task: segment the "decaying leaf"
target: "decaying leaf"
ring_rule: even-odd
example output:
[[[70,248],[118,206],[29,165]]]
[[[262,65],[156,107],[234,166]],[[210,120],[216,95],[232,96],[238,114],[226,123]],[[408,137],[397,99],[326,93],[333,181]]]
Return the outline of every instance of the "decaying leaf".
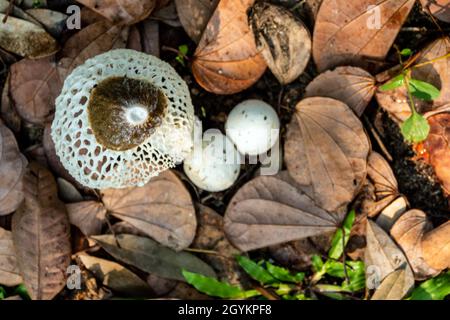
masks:
[[[420,113],[425,113],[442,107],[450,103],[450,58],[443,59],[439,59],[429,64],[424,65],[420,67],[414,67],[441,57],[450,52],[450,41],[447,37],[443,37],[434,41],[423,50],[412,69],[412,78],[427,82],[440,89],[440,93],[439,97],[433,100],[429,101],[422,100],[417,98],[413,98],[416,109]],[[410,117],[411,113],[408,95],[406,90],[403,86],[393,90],[387,91],[377,90],[376,97],[379,105],[393,116],[397,121],[403,121]],[[382,73],[376,77],[382,80],[386,73]],[[398,67],[393,69],[398,73]],[[389,76],[394,76],[397,74],[392,74]]]
[[[374,77],[364,70],[356,67],[339,67],[333,70],[325,72],[316,77],[313,81],[309,83],[305,90],[305,97],[329,97],[343,102],[349,106],[358,116],[361,116],[372,98],[376,90]]]
[[[92,10],[103,16],[111,22],[117,24],[126,24],[131,25],[147,18],[151,13],[157,4],[157,0],[76,0],[80,3]]]
[[[430,132],[427,138],[423,144],[425,150],[428,156],[429,161],[433,167],[437,177],[440,181],[443,188],[448,195],[450,195],[450,113],[441,113],[427,118],[430,125]]]
[[[194,59],[192,65],[192,71],[195,78],[200,85],[206,90],[218,94],[231,94],[239,92],[246,89],[255,83],[259,79],[266,69],[266,63],[256,48],[254,37],[248,24],[247,11],[255,0],[222,0],[219,3],[204,31],[194,55]]]
[[[92,272],[96,278],[105,286],[113,290],[118,293],[141,298],[149,296],[152,292],[147,283],[141,279],[135,274],[119,264],[118,263],[95,257],[82,253],[76,256],[90,272]]]
[[[432,225],[427,219],[426,215],[423,211],[414,209],[407,212],[401,217],[399,218],[391,229],[390,234],[397,243],[403,250],[414,272],[415,278],[418,280],[423,280],[429,277],[436,275],[439,271],[433,269],[426,263],[423,257],[422,243],[423,235],[431,229]]]
[[[15,133],[19,133],[22,126],[22,120],[18,114],[16,109],[13,105],[10,93],[10,75],[9,72],[5,80],[1,98],[0,105],[0,116],[7,126]],[[0,51],[0,53],[0,63],[2,60]]]
[[[175,0],[176,8],[181,23],[184,29],[191,39],[198,43],[200,40],[201,36],[219,1],[220,0]]]
[[[377,217],[376,222],[381,228],[387,232],[389,232],[394,224],[397,220],[399,218],[406,212],[409,205],[406,198],[402,196],[400,196],[385,207]]]
[[[6,23],[2,22],[5,16],[4,14],[0,13],[0,47],[8,51],[23,57],[32,58],[40,58],[52,55],[59,50],[59,46],[55,39],[50,36],[43,28],[33,23],[13,17],[8,17]]]
[[[313,57],[320,72],[339,66],[346,65],[357,66],[366,69],[372,69],[382,63],[393,43],[403,23],[406,19],[416,0],[360,0],[356,1],[338,0],[323,0],[316,21],[313,38]]]
[[[420,1],[422,5],[425,9],[430,11],[430,13],[438,19],[445,22],[450,23],[450,2],[447,0],[420,0]]]
[[[23,281],[18,268],[15,251],[13,243],[12,236],[11,232],[4,229],[0,227],[0,285],[8,286],[12,287],[21,284]]]
[[[354,197],[361,187],[365,179],[367,171],[367,159],[370,149],[370,144],[361,122],[348,106],[341,102],[334,99],[315,97],[305,99],[297,104],[295,113],[288,127],[285,149],[285,160],[289,173],[309,196],[310,195],[319,206],[331,212],[347,205]]]
[[[50,121],[54,110],[55,99],[60,93],[64,79],[53,56],[41,59],[36,60],[24,59],[16,63],[11,66],[10,92],[17,111],[21,118],[29,122],[42,125],[46,122]]]
[[[403,253],[385,231],[374,222],[368,219],[366,227],[366,241],[367,243],[365,253],[364,261],[366,269],[366,278],[367,286],[371,288],[377,287],[377,284],[381,283],[387,276],[398,269],[404,268],[406,273],[405,277],[408,279],[410,278],[414,279],[411,269],[406,258]]]
[[[247,251],[334,231],[343,218],[343,214],[327,212],[316,205],[313,200],[295,186],[295,182],[286,175],[279,176],[261,176],[254,179],[242,187],[232,199],[226,211],[224,220],[225,232],[229,240],[238,248],[243,251]]]
[[[41,23],[44,27],[52,36],[57,37],[61,36],[62,33],[66,26],[67,15],[63,13],[57,11],[53,11],[48,9],[37,8],[33,8],[26,11],[26,13],[34,18]]]
[[[67,203],[71,203],[80,202],[84,200],[83,196],[81,194],[75,186],[66,180],[62,178],[57,178],[58,191],[58,195],[61,200]]]
[[[28,292],[33,300],[51,299],[57,295],[66,284],[66,272],[70,262],[71,251],[70,236],[70,225],[64,205],[58,198],[56,182],[50,172],[35,163],[31,163],[24,176],[24,188],[25,200],[13,216],[12,225],[13,240],[16,251],[19,268]]]
[[[117,259],[126,263],[134,266],[145,272],[153,273],[164,278],[185,281],[181,272],[183,269],[215,278],[215,273],[208,265],[198,258],[191,254],[186,252],[177,252],[160,245],[151,239],[132,235],[121,234],[116,236],[110,235],[93,236],[92,238],[110,254]],[[117,245],[117,242],[120,246],[120,249]]]
[[[15,138],[13,134],[0,120],[0,199],[0,216],[8,214],[16,210],[23,200],[22,183],[22,178],[27,162],[25,158],[21,155]]]
[[[142,187],[136,187],[121,189],[112,189],[102,190],[102,200],[107,210],[116,217],[131,224],[159,242],[176,250],[181,250],[187,248],[194,238],[196,229],[196,223],[195,210],[189,193],[177,176],[172,171],[167,171],[152,179],[149,183]]]
[[[434,268],[438,270],[444,270],[450,267],[450,221],[448,221],[424,235],[422,242],[422,246],[423,254],[425,260],[427,264]]]
[[[252,30],[255,36],[257,48],[261,53],[270,69],[281,84],[288,84],[295,80],[305,69],[309,61],[311,54],[311,38],[308,30],[303,23],[294,16],[287,10],[281,7],[262,2],[255,4],[252,9],[252,14],[250,18]]]
[[[84,202],[72,203],[66,204],[66,206],[70,222],[72,224],[79,228],[82,233],[87,236],[95,235],[100,234],[104,223],[105,223],[105,216],[107,211],[101,202],[93,201],[82,201]]]
[[[414,279],[411,273],[408,272],[406,268],[400,268],[390,274],[385,278],[372,296],[371,300],[400,300],[408,294],[410,290],[414,287]]]

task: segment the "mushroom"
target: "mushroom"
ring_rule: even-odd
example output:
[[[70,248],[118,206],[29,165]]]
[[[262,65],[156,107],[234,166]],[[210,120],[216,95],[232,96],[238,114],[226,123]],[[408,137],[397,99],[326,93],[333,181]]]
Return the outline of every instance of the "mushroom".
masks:
[[[242,154],[247,154],[253,156],[261,154],[269,150],[277,142],[279,135],[280,123],[277,114],[271,106],[263,101],[259,100],[251,99],[242,102],[236,105],[229,115],[225,125],[227,135],[233,142],[238,150]]]
[[[194,145],[194,148],[190,155],[185,158],[184,165],[184,171],[190,180],[199,188],[211,192],[218,192],[227,189],[232,186],[239,176],[240,168],[240,157],[236,149],[231,141],[217,129],[207,130],[199,142]],[[196,129],[201,127],[200,123],[196,121]],[[200,132],[201,138],[201,129],[195,130],[195,132]]]
[[[77,181],[90,188],[119,188],[144,185],[153,177],[182,161],[192,148],[193,142],[192,134],[194,118],[194,113],[187,85],[170,65],[153,56],[132,50],[118,49],[94,57],[75,69],[66,79],[61,94],[56,100],[56,111],[51,130],[51,135],[55,145],[56,152],[62,164]]]

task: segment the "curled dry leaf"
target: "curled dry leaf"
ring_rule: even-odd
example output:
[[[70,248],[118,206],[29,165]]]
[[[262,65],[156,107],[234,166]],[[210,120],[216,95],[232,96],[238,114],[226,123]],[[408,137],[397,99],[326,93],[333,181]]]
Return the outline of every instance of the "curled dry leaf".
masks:
[[[0,216],[8,214],[16,210],[23,200],[22,183],[22,178],[27,162],[20,152],[15,138],[13,134],[0,120],[0,199]]]
[[[76,255],[76,256],[88,270],[94,274],[95,278],[105,286],[113,290],[118,293],[124,294],[130,296],[138,297],[142,298],[150,295],[152,292],[147,283],[141,279],[135,274],[118,263],[95,257],[82,253]]]
[[[191,39],[197,43],[200,41],[201,36],[219,1],[220,0],[175,0],[176,9],[181,23],[184,29]]]
[[[23,281],[18,268],[15,251],[13,243],[12,236],[11,232],[4,229],[0,227],[0,285],[12,287],[21,284]]]
[[[414,279],[410,273],[409,274],[406,268],[400,268],[387,276],[376,290],[371,299],[372,300],[400,300],[407,295],[414,286]]]
[[[371,220],[368,220],[366,226],[366,243],[367,243],[364,257],[364,261],[366,270],[366,278],[367,286],[371,288],[375,287],[385,279],[390,274],[398,269],[404,268],[405,270],[407,279],[412,279],[411,286],[414,284],[414,277],[412,271],[404,254],[403,253],[385,231],[379,227],[376,223]]]
[[[391,229],[390,233],[393,238],[402,249],[406,255],[411,266],[414,272],[415,278],[418,280],[423,280],[429,277],[436,275],[439,271],[432,268],[426,263],[423,257],[422,242],[423,235],[431,229],[432,225],[427,219],[426,215],[423,211],[414,209],[407,212],[401,217],[399,218]]]
[[[450,4],[449,0],[420,0],[421,3],[424,8],[425,9],[430,11],[430,13],[438,19],[445,22],[450,23]]]
[[[314,97],[305,99],[297,104],[295,113],[288,127],[287,138],[285,145],[285,160],[289,173],[306,193],[310,195],[319,206],[331,212],[347,205],[354,197],[361,187],[366,177],[367,169],[367,159],[370,149],[369,141],[361,122],[347,105],[335,99]]]
[[[111,22],[117,24],[124,24],[131,25],[143,20],[149,16],[155,7],[158,1],[156,0],[76,0],[80,3],[109,20]]]
[[[412,97],[415,105],[417,112],[424,113],[438,109],[450,103],[450,58],[434,60],[442,57],[450,52],[450,41],[447,37],[443,37],[434,41],[423,50],[412,69],[412,78],[420,80],[429,83],[440,89],[440,93],[439,97],[431,101],[427,101]],[[376,94],[376,98],[380,106],[387,111],[398,121],[405,121],[411,114],[408,95],[406,90],[403,86],[394,90],[386,91],[377,90]],[[384,82],[387,73],[389,78],[398,74],[398,66],[392,70],[397,70],[396,73],[388,75],[392,71],[388,71],[380,74],[376,77]],[[432,61],[435,60],[434,62],[416,68],[415,66]]]
[[[63,201],[67,203],[69,203],[80,202],[84,200],[83,196],[81,194],[75,186],[66,180],[62,178],[57,178],[58,192],[59,198]]]
[[[413,7],[415,0],[360,0],[356,1],[338,0],[323,0],[316,21],[313,38],[313,57],[320,72],[342,65],[352,65],[367,69],[373,69],[383,62],[407,16]]]
[[[13,240],[16,251],[19,268],[28,292],[32,299],[39,300],[53,299],[66,285],[66,270],[70,263],[71,252],[70,235],[70,226],[66,210],[63,203],[58,199],[56,182],[49,171],[35,163],[31,163],[24,176],[24,188],[25,200],[13,216],[12,225]]]
[[[55,39],[48,34],[43,28],[33,23],[13,17],[8,17],[6,23],[2,22],[5,16],[6,15],[0,13],[0,47],[8,51],[23,57],[36,59],[52,55],[59,50],[59,46]]]
[[[387,232],[389,232],[394,224],[397,220],[399,218],[407,211],[408,205],[406,198],[402,196],[400,196],[384,208],[376,219],[376,223]]]
[[[11,66],[10,91],[11,97],[18,113],[21,118],[28,122],[41,125],[51,120],[51,117],[54,111],[54,101],[59,94],[63,83],[63,77],[53,56],[36,60],[24,59],[16,63]]]
[[[107,210],[106,210],[102,203],[95,201],[82,201],[84,202],[72,203],[66,204],[66,206],[70,222],[72,224],[79,228],[82,233],[87,236],[95,235],[100,234],[104,223]]]
[[[231,94],[239,92],[246,89],[255,83],[259,79],[266,69],[266,64],[264,60],[257,50],[254,37],[248,24],[247,11],[255,0],[222,0],[219,3],[204,31],[194,55],[194,59],[192,65],[192,71],[195,78],[200,85],[206,90],[218,94]]]
[[[294,16],[286,9],[273,5],[267,3],[259,2],[252,9],[252,13],[250,18],[252,30],[255,36],[257,49],[260,51],[270,69],[281,84],[288,84],[295,80],[305,69],[309,61],[311,54],[311,38],[308,30],[303,23]]]
[[[183,269],[192,272],[199,273],[206,276],[215,277],[215,273],[210,266],[192,254],[185,252],[176,252],[169,248],[160,245],[151,239],[132,235],[123,234],[115,236],[109,235],[93,236],[92,238],[104,249],[115,258],[126,263],[134,266],[142,271],[155,274],[164,278],[182,281],[186,281],[181,272]]]
[[[424,235],[422,242],[422,247],[424,258],[427,264],[434,268],[438,270],[442,270],[450,268],[450,221],[448,221]]]
[[[343,214],[330,213],[317,206],[312,199],[296,187],[294,181],[286,175],[279,176],[261,176],[254,179],[242,187],[232,199],[226,211],[224,220],[225,232],[229,240],[238,248],[243,251],[247,251],[334,231],[343,219]]]
[[[348,67],[339,67],[331,71],[326,71],[315,78],[305,89],[305,97],[329,97],[343,102],[349,106],[358,116],[361,116],[372,98],[376,90],[374,77],[364,70],[360,68],[346,66]]]
[[[450,113],[441,113],[428,118],[428,121],[430,125],[430,132],[427,138],[423,144],[425,150],[429,161],[433,167],[437,177],[440,180],[441,184],[447,195],[450,195]]]
[[[107,210],[116,217],[131,224],[159,242],[176,250],[181,250],[188,247],[191,243],[195,235],[196,227],[196,223],[195,210],[189,193],[177,176],[171,171],[167,171],[152,179],[149,183],[142,187],[136,187],[120,189],[112,189],[102,190],[102,200]]]

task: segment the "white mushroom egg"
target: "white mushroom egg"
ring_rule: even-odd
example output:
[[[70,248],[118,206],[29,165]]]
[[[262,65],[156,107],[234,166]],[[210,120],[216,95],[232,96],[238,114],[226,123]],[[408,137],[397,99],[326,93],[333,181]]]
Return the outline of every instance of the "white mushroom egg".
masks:
[[[240,168],[239,154],[231,141],[224,135],[217,130],[213,130],[213,133],[207,131],[204,135],[199,147],[196,143],[192,152],[184,161],[184,171],[190,180],[199,188],[211,192],[217,192],[222,191],[232,186],[239,176]]]
[[[277,141],[279,137],[280,122],[277,114],[271,106],[263,101],[253,99],[241,102],[231,111],[225,125],[226,133],[241,154],[258,155],[268,151]]]

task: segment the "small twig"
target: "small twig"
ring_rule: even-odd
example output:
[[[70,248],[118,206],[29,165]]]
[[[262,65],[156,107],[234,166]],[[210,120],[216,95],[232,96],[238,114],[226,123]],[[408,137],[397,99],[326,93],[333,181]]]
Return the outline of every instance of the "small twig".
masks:
[[[5,23],[6,23],[9,16],[12,12],[15,4],[15,0],[10,0],[9,5],[5,14],[5,17],[4,17],[2,22]]]
[[[223,255],[216,251],[212,250],[201,249],[195,248],[188,248],[184,250],[186,251],[196,253],[206,254],[213,255],[217,256],[224,259],[235,259],[232,257]]]
[[[363,117],[364,121],[368,127],[374,138],[377,142],[381,150],[389,162],[393,162],[393,158],[387,149],[378,133],[375,129],[372,124],[367,117],[368,116],[365,116]]]
[[[272,293],[268,290],[262,287],[258,286],[254,286],[254,289],[259,292],[266,298],[273,301],[276,300],[280,300],[280,297],[279,297],[275,294]]]

